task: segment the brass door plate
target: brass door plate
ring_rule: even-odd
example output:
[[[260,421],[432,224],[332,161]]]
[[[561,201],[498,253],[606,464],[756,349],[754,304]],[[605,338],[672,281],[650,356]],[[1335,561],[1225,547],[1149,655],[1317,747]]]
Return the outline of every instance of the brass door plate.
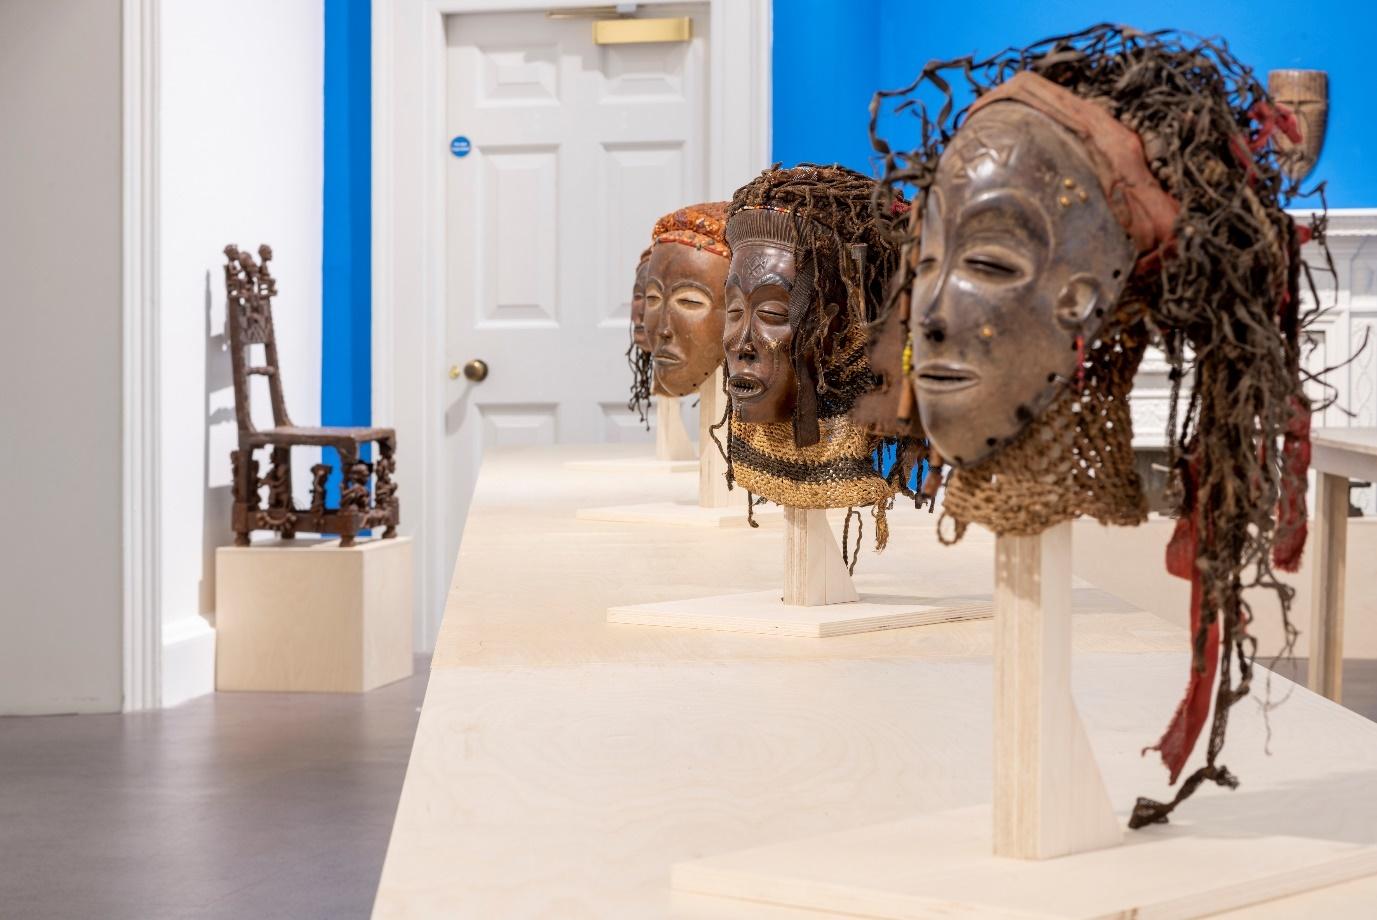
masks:
[[[692,21],[690,17],[673,17],[669,18],[634,18],[597,20],[593,24],[593,35],[595,44],[602,45],[617,44],[687,42],[692,38]]]

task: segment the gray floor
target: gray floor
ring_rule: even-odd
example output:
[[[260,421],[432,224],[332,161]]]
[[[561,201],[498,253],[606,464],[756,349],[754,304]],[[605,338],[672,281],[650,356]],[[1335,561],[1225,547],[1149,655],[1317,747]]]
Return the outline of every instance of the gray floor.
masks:
[[[425,659],[417,659],[417,676],[362,695],[270,694],[214,694],[156,714],[0,718],[0,916],[9,920],[92,918],[103,920],[178,918],[328,918],[332,920],[369,916],[425,688]]]
[[[417,660],[418,676],[362,696],[270,694],[216,694],[158,714],[0,719],[0,916],[9,920],[96,918],[103,920],[182,918],[273,918],[345,920],[369,915],[425,686],[424,660]],[[1345,703],[1377,721],[1377,660],[1346,662]],[[1283,665],[1280,672],[1304,682],[1305,661],[1294,671]]]

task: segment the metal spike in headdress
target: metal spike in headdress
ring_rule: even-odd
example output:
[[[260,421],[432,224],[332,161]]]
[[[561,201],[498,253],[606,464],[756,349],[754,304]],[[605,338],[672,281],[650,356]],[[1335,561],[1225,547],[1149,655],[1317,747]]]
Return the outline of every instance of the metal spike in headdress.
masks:
[[[1175,784],[1215,702],[1205,764],[1185,779],[1172,803],[1139,799],[1129,826],[1161,822],[1204,781],[1234,786],[1237,779],[1219,761],[1230,707],[1248,694],[1255,648],[1244,590],[1261,585],[1278,593],[1290,652],[1296,633],[1288,617],[1294,590],[1280,582],[1274,570],[1295,571],[1304,541],[1310,403],[1302,384],[1315,380],[1300,367],[1300,331],[1316,310],[1301,312],[1299,279],[1311,273],[1299,256],[1302,243],[1313,240],[1325,258],[1322,185],[1307,193],[1286,178],[1269,143],[1278,132],[1294,135],[1295,123],[1222,43],[1177,32],[1148,33],[1108,24],[979,59],[968,57],[930,63],[908,88],[877,93],[871,107],[871,141],[886,163],[875,201],[881,214],[898,191],[915,191],[917,212],[925,206],[943,152],[974,108],[957,109],[952,85],[964,86],[978,101],[1026,73],[1099,108],[1136,133],[1149,174],[1178,207],[1164,244],[1144,253],[1097,342],[1085,342],[1080,375],[1025,435],[1056,423],[1068,433],[1060,455],[1024,436],[990,459],[953,473],[944,507],[959,536],[970,521],[1000,533],[1032,533],[1085,512],[1107,521],[1134,522],[1143,515],[1137,476],[1096,467],[1105,455],[1132,454],[1124,400],[1143,349],[1150,340],[1165,350],[1173,382],[1167,435],[1174,473],[1177,527],[1167,551],[1167,570],[1192,582],[1193,663],[1187,694],[1156,746]],[[903,112],[918,119],[919,143],[913,150],[897,151],[879,135],[882,118]],[[1322,216],[1299,228],[1282,208],[1300,193],[1320,196]],[[907,259],[881,319],[903,318],[915,261]],[[918,245],[911,230],[900,232],[906,253]],[[1122,489],[1105,491],[1101,482],[1117,478]]]

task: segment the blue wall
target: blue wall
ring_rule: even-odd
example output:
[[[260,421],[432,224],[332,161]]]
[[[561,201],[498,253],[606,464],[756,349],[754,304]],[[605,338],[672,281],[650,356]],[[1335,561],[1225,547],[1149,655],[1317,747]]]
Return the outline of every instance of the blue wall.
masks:
[[[1063,0],[989,0],[957,3],[908,0],[774,0],[774,159],[790,164],[801,161],[840,162],[867,173],[874,173],[866,132],[868,99],[875,89],[906,86],[926,61],[972,53],[986,55],[1103,21],[1124,22],[1145,30],[1176,28],[1226,38],[1234,52],[1264,78],[1267,70],[1292,67],[1327,70],[1330,77],[1330,115],[1325,149],[1310,181],[1327,180],[1330,207],[1377,207],[1377,169],[1367,165],[1366,150],[1377,150],[1377,80],[1373,79],[1374,39],[1377,35],[1377,0],[1101,0],[1093,4]]]
[[[371,25],[369,0],[324,0],[324,166],[322,284],[322,363],[321,418],[323,425],[357,426],[371,423]],[[323,459],[336,467],[330,485],[331,501],[336,500],[340,472],[336,456]]]

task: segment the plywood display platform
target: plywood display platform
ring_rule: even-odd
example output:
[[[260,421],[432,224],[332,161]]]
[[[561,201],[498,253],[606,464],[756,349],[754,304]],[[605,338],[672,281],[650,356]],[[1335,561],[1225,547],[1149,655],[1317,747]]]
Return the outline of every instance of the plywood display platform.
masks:
[[[856,602],[813,606],[783,604],[780,590],[770,590],[615,607],[608,609],[608,622],[613,623],[718,630],[800,637],[822,638],[985,617],[991,614],[991,604],[956,600],[865,594]]]
[[[362,540],[345,549],[337,542],[304,538],[260,542],[248,547],[223,546],[216,552],[216,684],[217,690],[361,692],[410,676],[413,671],[413,577],[411,537]]]
[[[721,630],[634,628],[606,622],[608,608],[750,590],[779,590],[785,528],[615,527],[576,519],[578,507],[688,499],[689,477],[615,477],[564,468],[564,460],[628,456],[635,446],[507,449],[485,456],[453,578],[374,910],[376,920],[464,916],[698,920],[819,920],[823,913],[672,889],[673,866],[991,803],[994,623],[984,618],[807,641]],[[1259,667],[1253,693],[1285,702],[1266,716],[1250,702],[1234,708],[1223,761],[1243,781],[1238,790],[1202,788],[1158,835],[1202,827],[1213,844],[1268,836],[1377,846],[1377,725]],[[1071,589],[1072,692],[1111,802],[1122,813],[1140,795],[1170,795],[1160,762],[1139,752],[1159,737],[1185,687],[1191,659],[1188,633],[1083,581]],[[993,595],[994,540],[975,527],[953,548],[935,541],[935,516],[896,507],[885,553],[863,552],[855,576],[862,593],[979,599]],[[1223,913],[1230,920],[1372,920],[1377,878],[1367,877]],[[1125,831],[1125,853],[1145,836]]]
[[[649,474],[654,475],[674,473],[697,473],[700,462],[696,459],[662,460],[649,453],[642,456],[574,461],[570,461],[565,464],[569,469],[635,475]]]
[[[703,507],[696,503],[687,501],[678,502],[670,501],[588,508],[579,509],[576,513],[578,520],[620,523],[653,524],[706,528],[736,528],[749,526],[744,492],[741,500],[727,507]],[[781,521],[781,511],[777,506],[762,506],[755,508],[754,519],[760,524]]]
[[[980,806],[843,831],[682,863],[673,868],[673,885],[677,890],[884,920],[1032,917],[1062,920],[1097,920],[1201,917],[1377,873],[1377,845],[1279,834],[1250,836],[1189,820],[1126,834],[1120,846],[1048,860],[1001,859],[991,855],[991,809]],[[1234,799],[1235,812],[1249,807],[1248,799]]]

